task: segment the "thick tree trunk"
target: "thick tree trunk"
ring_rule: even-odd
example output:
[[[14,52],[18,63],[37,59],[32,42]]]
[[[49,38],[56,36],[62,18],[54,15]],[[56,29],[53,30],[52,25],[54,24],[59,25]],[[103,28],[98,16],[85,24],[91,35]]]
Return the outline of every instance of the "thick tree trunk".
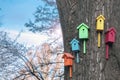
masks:
[[[80,63],[78,65],[74,60],[73,71],[73,75],[72,80],[120,80],[120,37],[120,0],[56,0],[59,12],[62,29],[63,33],[64,45],[64,51],[72,53],[69,42],[74,38],[77,38],[78,40],[78,32],[76,28],[78,25],[82,23],[82,22],[86,24],[90,27],[89,34],[89,39],[88,39],[86,44],[87,48],[87,52],[85,56],[83,53],[82,46],[83,41],[79,40],[80,42],[81,51],[79,54],[80,59]],[[105,59],[105,31],[110,27],[115,27],[117,31],[116,38],[116,42],[110,48],[109,53],[110,55],[108,60]],[[96,17],[100,15],[100,14],[104,15],[106,19],[105,22],[105,29],[102,33],[101,36],[101,46],[99,49],[97,46],[97,41],[96,22]],[[66,67],[65,69],[65,80],[70,80],[69,77],[69,71]]]

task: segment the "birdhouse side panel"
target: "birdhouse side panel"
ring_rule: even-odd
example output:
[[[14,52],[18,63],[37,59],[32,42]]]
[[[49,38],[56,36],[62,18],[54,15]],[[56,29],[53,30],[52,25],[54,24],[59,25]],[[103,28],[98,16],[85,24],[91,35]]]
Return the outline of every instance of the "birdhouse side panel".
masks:
[[[108,34],[109,33],[106,33],[105,36],[105,43],[108,43],[109,41],[108,37],[109,39]]]
[[[88,37],[88,29],[84,27],[81,27],[79,33],[79,38],[82,39],[87,39]]]
[[[67,66],[67,63],[66,65],[67,61],[67,58],[64,58],[64,66]]]
[[[76,51],[79,50],[79,44],[75,42],[72,44],[72,51]]]
[[[96,30],[100,31],[103,30],[104,30],[104,20],[101,18],[97,20]]]

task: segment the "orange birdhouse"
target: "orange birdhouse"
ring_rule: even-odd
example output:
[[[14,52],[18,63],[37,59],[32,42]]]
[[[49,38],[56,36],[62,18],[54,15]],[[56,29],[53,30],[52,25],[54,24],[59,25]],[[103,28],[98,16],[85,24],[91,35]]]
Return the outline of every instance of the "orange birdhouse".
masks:
[[[74,57],[69,53],[64,53],[63,57],[61,58],[64,58],[64,66],[68,66],[69,68],[69,73],[71,79],[72,77],[72,69],[73,61]]]
[[[72,66],[73,65],[73,61],[74,57],[69,53],[64,53],[63,57],[61,58],[64,58],[64,66]]]

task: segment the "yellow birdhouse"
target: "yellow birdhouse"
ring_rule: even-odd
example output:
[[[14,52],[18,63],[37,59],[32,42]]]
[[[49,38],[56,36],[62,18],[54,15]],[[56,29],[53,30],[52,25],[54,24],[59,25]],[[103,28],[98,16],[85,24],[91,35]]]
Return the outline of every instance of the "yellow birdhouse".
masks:
[[[97,20],[96,29],[98,31],[103,31],[104,29],[104,23],[105,17],[103,15],[99,15],[96,19]]]

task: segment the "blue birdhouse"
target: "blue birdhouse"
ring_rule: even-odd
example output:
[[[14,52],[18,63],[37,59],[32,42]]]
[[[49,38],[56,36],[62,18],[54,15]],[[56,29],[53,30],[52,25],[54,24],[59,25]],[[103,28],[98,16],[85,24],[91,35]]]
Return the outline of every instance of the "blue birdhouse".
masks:
[[[70,42],[72,50],[73,51],[80,51],[79,42],[78,40],[74,38],[74,40],[73,38],[71,42]]]

